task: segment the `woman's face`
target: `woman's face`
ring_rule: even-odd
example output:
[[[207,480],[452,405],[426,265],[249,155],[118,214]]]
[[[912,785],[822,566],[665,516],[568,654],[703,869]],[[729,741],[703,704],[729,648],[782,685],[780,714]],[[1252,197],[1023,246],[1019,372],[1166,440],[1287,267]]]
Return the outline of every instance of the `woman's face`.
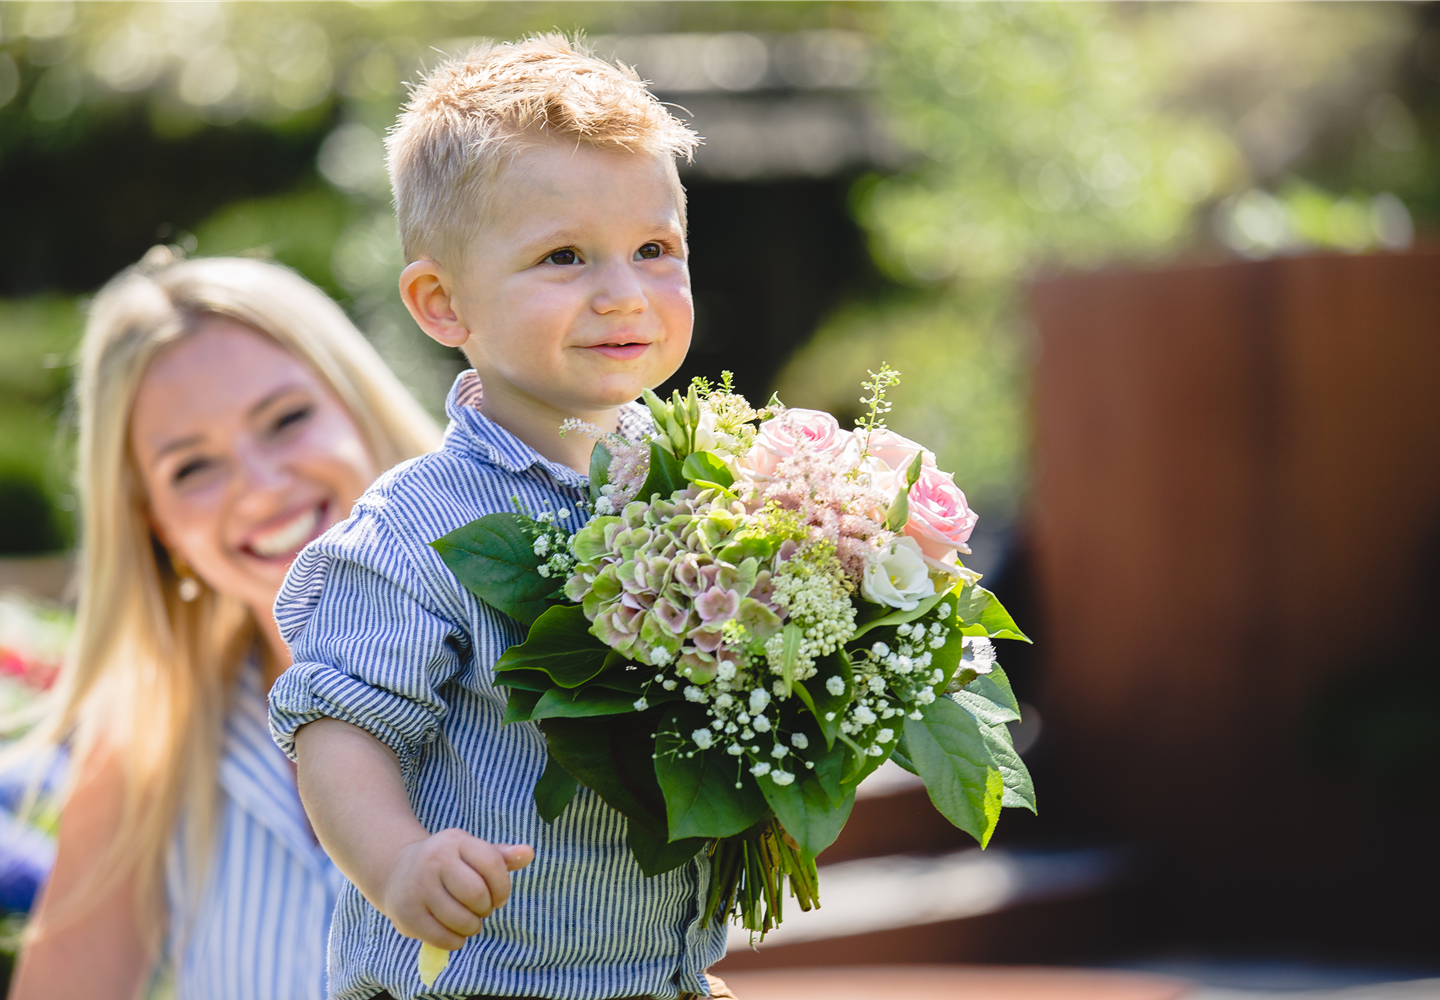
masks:
[[[191,334],[159,351],[139,384],[130,419],[129,442],[147,493],[152,523],[162,542],[214,590],[245,602],[265,622],[286,569],[303,546],[346,515],[378,471],[350,413],[307,366],[269,338],[234,320],[209,316]]]

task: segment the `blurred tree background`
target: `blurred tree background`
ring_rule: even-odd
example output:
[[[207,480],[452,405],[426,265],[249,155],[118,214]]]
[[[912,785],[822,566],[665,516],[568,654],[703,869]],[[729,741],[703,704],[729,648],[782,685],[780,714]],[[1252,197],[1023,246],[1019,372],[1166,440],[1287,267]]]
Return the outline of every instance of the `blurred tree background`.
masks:
[[[65,2],[0,2],[0,171],[5,239],[0,242],[0,554],[56,550],[73,542],[64,440],[66,392],[86,296],[157,241],[201,254],[263,254],[296,268],[338,298],[426,405],[438,407],[459,360],[419,336],[393,289],[399,261],[380,140],[417,73],[477,37],[512,38],[534,30],[585,30],[601,52],[632,63],[708,140],[685,175],[691,198],[697,344],[682,377],[733,368],[745,392],[852,415],[865,371],[886,360],[907,376],[896,394],[895,427],[935,445],[993,530],[1019,518],[1025,494],[1026,375],[1032,356],[1022,305],[1025,281],[1050,269],[1275,254],[1316,247],[1351,253],[1406,246],[1440,219],[1436,140],[1440,101],[1440,7],[1430,4],[1169,5],[898,3]]]

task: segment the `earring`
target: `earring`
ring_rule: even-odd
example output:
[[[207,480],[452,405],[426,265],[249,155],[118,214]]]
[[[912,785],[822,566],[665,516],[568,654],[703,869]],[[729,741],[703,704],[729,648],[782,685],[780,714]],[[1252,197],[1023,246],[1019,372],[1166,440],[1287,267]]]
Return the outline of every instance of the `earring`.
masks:
[[[201,585],[188,564],[180,557],[172,553],[170,557],[172,565],[178,577],[177,594],[181,601],[188,603],[195,601],[201,595]]]

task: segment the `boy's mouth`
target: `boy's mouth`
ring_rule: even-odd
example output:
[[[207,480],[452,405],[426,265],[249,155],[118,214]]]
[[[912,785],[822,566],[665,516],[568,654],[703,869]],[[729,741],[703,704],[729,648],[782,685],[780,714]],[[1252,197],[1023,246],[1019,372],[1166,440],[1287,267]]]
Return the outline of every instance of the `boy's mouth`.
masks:
[[[626,341],[613,341],[595,345],[589,349],[614,360],[628,361],[636,359],[650,346],[648,342]]]

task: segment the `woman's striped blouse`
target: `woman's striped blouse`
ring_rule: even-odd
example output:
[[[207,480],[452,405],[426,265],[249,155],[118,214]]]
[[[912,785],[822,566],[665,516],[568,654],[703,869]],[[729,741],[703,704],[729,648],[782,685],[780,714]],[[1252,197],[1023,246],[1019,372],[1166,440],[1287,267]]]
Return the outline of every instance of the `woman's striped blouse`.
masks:
[[[298,796],[291,764],[273,743],[267,727],[265,695],[259,669],[253,665],[242,672],[234,703],[227,716],[223,754],[219,770],[220,798],[216,839],[203,870],[185,855],[183,829],[177,833],[168,864],[169,950],[177,1000],[318,1000],[326,995],[326,939],[335,902],[345,880],[312,836]]]

